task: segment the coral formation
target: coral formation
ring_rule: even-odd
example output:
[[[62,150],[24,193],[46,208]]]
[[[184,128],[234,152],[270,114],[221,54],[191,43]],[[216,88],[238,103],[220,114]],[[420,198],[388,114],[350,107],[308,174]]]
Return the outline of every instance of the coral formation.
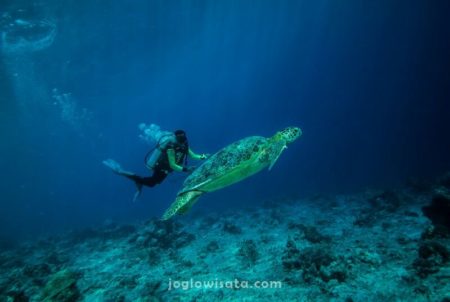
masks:
[[[241,259],[243,264],[245,267],[249,267],[255,265],[259,257],[259,255],[256,244],[253,240],[246,240],[242,242],[240,247],[238,251],[238,255]]]
[[[450,233],[450,195],[446,192],[441,192],[433,197],[431,204],[423,207],[422,210],[425,216],[429,218],[432,222],[435,227],[439,228],[445,228]]]
[[[242,233],[242,229],[234,224],[230,222],[226,221],[223,225],[223,230],[228,233],[231,234],[237,235]]]
[[[430,240],[424,242],[419,246],[417,259],[413,262],[413,267],[416,271],[419,277],[424,278],[428,277],[428,275],[436,273],[440,270],[440,268],[446,265],[450,259],[450,253],[446,247],[439,242]]]
[[[298,301],[299,297],[305,301],[447,301],[450,288],[450,238],[444,217],[439,215],[442,211],[446,189],[441,180],[425,190],[418,191],[409,187],[385,191],[366,191],[361,194],[304,198],[287,202],[274,202],[262,208],[241,209],[224,213],[211,213],[205,216],[187,216],[177,220],[163,221],[152,219],[134,224],[119,224],[109,221],[102,225],[10,246],[0,252],[0,301],[203,301],[240,300],[244,297],[254,301]],[[180,289],[189,286],[202,281],[223,282],[222,287]],[[282,287],[264,288],[249,287],[257,281],[278,281]],[[239,289],[229,287],[234,280],[248,282],[248,287],[243,283]]]
[[[61,270],[52,276],[48,282],[45,286],[42,293],[41,299],[45,302],[74,302],[78,300],[80,296],[80,293],[76,285],[77,280],[78,278],[77,274],[69,270]]]

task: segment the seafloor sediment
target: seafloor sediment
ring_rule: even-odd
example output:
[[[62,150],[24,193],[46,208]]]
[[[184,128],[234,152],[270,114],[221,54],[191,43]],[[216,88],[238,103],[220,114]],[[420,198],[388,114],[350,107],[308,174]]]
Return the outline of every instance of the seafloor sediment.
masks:
[[[444,177],[432,184],[412,183],[402,189],[383,191],[369,190],[358,194],[337,196],[315,196],[310,198],[282,200],[264,204],[257,208],[204,215],[190,215],[174,221],[164,222],[153,219],[133,225],[106,224],[102,227],[73,231],[69,233],[25,243],[2,251],[0,255],[0,301],[238,301],[450,301],[450,193],[450,177]]]

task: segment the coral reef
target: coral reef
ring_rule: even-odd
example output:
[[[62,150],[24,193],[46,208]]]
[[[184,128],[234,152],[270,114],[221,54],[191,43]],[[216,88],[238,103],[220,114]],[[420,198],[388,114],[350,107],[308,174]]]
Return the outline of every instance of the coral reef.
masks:
[[[42,293],[41,299],[45,302],[74,302],[78,300],[80,296],[80,293],[76,285],[77,279],[77,274],[71,271],[67,270],[62,270],[53,275],[45,286]]]
[[[287,240],[286,247],[282,259],[283,268],[288,272],[292,272],[301,271],[301,275],[305,283],[311,283],[319,281],[328,282],[334,279],[340,282],[344,282],[346,278],[346,274],[347,269],[344,268],[338,263],[339,261],[332,253],[328,246],[320,246],[310,247],[300,250],[296,247],[293,240]],[[288,277],[287,281],[292,282],[295,278],[290,279]]]
[[[447,229],[447,232],[450,232],[450,194],[447,192],[441,192],[433,197],[431,204],[423,207],[422,210],[424,215],[430,219],[435,227],[439,228],[443,228]]]
[[[418,253],[418,258],[414,261],[413,266],[417,273],[419,277],[424,278],[428,277],[431,274],[437,273],[440,269],[446,265],[450,259],[450,253],[446,247],[439,242],[430,240],[424,242],[419,246]]]
[[[448,205],[447,177],[420,189],[408,187],[383,191],[366,191],[359,194],[290,199],[286,202],[272,202],[264,206],[221,213],[181,217],[175,220],[163,221],[152,219],[131,225],[118,224],[109,221],[99,227],[76,230],[55,236],[8,246],[0,251],[0,301],[225,301],[278,301],[448,301],[450,289],[450,240],[446,210]],[[257,282],[266,282],[267,287],[256,287]]]
[[[237,235],[242,233],[242,229],[234,224],[230,222],[226,221],[223,225],[223,231],[224,231],[231,234]]]
[[[243,264],[245,267],[249,267],[255,265],[259,257],[259,252],[258,254],[256,243],[252,240],[246,240],[242,242],[240,247],[238,251],[238,255],[241,259]]]
[[[331,237],[322,235],[317,229],[316,227],[312,226],[306,226],[302,224],[289,223],[288,227],[289,229],[293,230],[298,229],[301,233],[300,237],[301,236],[302,236],[307,240],[312,243],[322,243],[331,241]]]

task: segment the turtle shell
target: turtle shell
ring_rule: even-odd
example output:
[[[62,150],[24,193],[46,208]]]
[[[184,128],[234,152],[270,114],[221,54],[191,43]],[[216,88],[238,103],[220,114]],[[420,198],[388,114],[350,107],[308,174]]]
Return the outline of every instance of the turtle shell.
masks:
[[[222,149],[208,159],[191,174],[185,181],[182,191],[186,191],[194,189],[200,189],[201,191],[202,184],[213,181],[237,169],[241,166],[245,166],[248,161],[254,160],[255,156],[259,155],[267,143],[267,139],[259,136],[253,136],[235,142]],[[268,157],[266,160],[262,159],[261,164],[268,162]]]

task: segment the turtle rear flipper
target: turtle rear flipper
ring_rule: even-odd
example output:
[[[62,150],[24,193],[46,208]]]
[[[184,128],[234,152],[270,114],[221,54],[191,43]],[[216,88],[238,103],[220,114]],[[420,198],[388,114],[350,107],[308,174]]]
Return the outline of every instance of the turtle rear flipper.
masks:
[[[188,212],[193,205],[204,192],[196,190],[185,192],[184,192],[178,195],[178,196],[174,202],[173,202],[169,208],[164,214],[161,219],[163,220],[167,220],[171,218],[173,216],[179,214],[184,214]]]

